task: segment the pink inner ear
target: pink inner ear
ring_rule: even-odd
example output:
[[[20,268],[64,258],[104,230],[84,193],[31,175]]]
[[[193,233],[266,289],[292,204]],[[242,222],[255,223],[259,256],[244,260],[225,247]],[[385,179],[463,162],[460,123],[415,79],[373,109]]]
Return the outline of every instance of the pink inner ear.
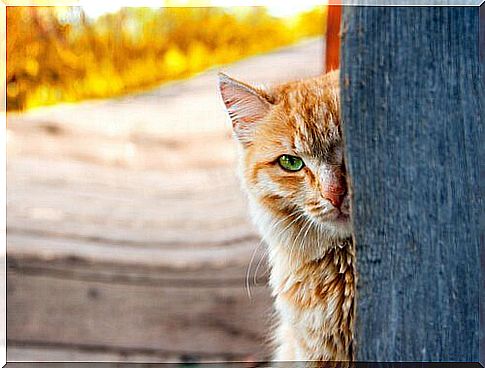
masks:
[[[256,123],[262,119],[269,111],[270,105],[257,90],[249,86],[225,76],[220,76],[220,89],[222,98],[232,122],[234,132],[238,138],[242,143],[247,144],[252,141]]]

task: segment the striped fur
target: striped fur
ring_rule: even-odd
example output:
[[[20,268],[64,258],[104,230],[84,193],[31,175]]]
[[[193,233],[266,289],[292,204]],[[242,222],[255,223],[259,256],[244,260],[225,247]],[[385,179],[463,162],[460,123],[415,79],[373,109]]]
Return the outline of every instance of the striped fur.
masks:
[[[274,334],[276,344],[275,360],[304,360],[321,361],[353,359],[354,311],[355,285],[354,252],[351,236],[349,198],[343,154],[343,143],[340,120],[338,72],[333,72],[316,78],[283,84],[266,90],[255,88],[222,75],[220,81],[221,94],[232,120],[235,136],[240,143],[240,174],[243,186],[248,194],[252,217],[268,247],[269,262],[271,267],[270,284],[273,292],[278,321]],[[283,153],[301,157],[306,166],[298,172],[286,172],[278,165],[278,159]]]

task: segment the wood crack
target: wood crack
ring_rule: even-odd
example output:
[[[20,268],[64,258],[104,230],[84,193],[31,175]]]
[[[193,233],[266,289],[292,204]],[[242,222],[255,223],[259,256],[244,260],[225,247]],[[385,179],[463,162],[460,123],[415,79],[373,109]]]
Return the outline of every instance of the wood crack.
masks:
[[[221,360],[234,360],[240,358],[240,355],[228,353],[223,351],[219,352],[193,351],[172,350],[136,347],[118,346],[95,344],[57,342],[34,340],[25,340],[7,339],[7,345],[10,347],[35,348],[48,349],[71,350],[79,350],[92,353],[111,353],[125,356],[132,355],[136,355],[159,356],[163,358],[168,355],[180,355],[181,357],[189,355],[202,359],[217,356],[221,357]]]
[[[17,227],[7,227],[7,234],[13,234],[35,236],[47,238],[68,239],[86,241],[103,244],[103,245],[117,247],[121,245],[136,247],[151,247],[155,248],[160,247],[187,245],[205,247],[212,246],[221,247],[239,244],[252,241],[260,241],[260,238],[256,235],[251,234],[239,237],[217,241],[206,242],[156,241],[141,241],[121,239],[115,239],[99,236],[85,236],[77,234],[67,233],[63,233],[45,230],[28,229]]]
[[[245,280],[242,278],[222,278],[218,279],[214,278],[160,278],[141,275],[117,274],[112,273],[108,274],[99,273],[47,268],[45,267],[20,265],[13,261],[8,260],[7,264],[8,272],[13,272],[24,275],[46,277],[66,280],[94,282],[108,284],[131,285],[166,288],[168,287],[177,288],[221,288],[228,287],[245,288]],[[256,279],[256,283],[249,285],[252,287],[267,288],[267,278],[263,276]]]

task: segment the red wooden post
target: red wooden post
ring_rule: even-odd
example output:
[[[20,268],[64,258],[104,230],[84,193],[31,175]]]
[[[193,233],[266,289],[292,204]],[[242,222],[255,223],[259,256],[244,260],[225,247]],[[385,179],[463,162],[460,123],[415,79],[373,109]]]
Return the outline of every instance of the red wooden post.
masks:
[[[341,4],[340,0],[329,1],[327,16],[326,46],[325,65],[325,71],[328,72],[335,69],[339,69],[340,39],[341,8]]]

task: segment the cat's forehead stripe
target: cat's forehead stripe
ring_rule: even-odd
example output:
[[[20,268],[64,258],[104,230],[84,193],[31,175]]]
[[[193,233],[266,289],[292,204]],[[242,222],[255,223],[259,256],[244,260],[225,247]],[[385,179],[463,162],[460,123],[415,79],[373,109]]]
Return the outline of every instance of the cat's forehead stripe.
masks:
[[[340,137],[338,112],[339,108],[338,103],[338,88],[335,87],[339,79],[322,77],[319,81],[314,79],[298,82],[293,82],[278,86],[273,92],[274,97],[281,110],[281,114],[289,124],[288,138],[294,147],[297,153],[309,155],[317,158],[322,157],[328,154],[329,150],[340,142]]]
[[[323,127],[329,120],[333,126],[334,122],[333,117],[317,114],[317,116],[311,116],[306,118],[299,116],[296,120],[296,125],[292,139],[294,143],[295,148],[298,153],[307,155],[318,158],[322,158],[328,154],[332,147],[340,142],[340,136],[336,126],[328,127]]]

